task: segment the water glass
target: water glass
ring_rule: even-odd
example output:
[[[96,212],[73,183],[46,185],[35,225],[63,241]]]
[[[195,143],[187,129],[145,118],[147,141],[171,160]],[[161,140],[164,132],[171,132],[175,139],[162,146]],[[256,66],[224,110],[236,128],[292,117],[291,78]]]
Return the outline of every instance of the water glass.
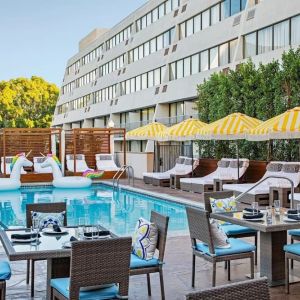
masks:
[[[85,218],[83,217],[81,218],[79,218],[78,225],[78,237],[79,239],[83,239],[84,237],[85,229],[86,225]]]
[[[280,200],[274,200],[274,205],[275,213],[276,215],[280,215],[280,211],[281,207]]]
[[[252,213],[253,215],[257,215],[258,213],[258,202],[253,202],[252,205]]]
[[[266,209],[266,216],[267,224],[271,224],[272,222],[272,214],[273,210],[272,206],[267,206]]]
[[[92,239],[98,239],[99,238],[99,234],[98,227],[97,226],[93,226],[92,229]]]
[[[299,217],[300,215],[300,204],[297,204],[297,213]]]
[[[34,217],[32,218],[32,222],[31,233],[34,238],[35,236],[35,241],[34,239],[33,243],[38,244],[39,240],[39,222],[38,218]]]

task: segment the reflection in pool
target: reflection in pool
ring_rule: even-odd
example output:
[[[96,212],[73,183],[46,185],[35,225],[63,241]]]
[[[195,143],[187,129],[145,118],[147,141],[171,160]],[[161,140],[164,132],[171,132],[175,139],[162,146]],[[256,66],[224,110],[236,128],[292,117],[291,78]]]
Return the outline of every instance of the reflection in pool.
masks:
[[[118,191],[113,192],[111,188],[105,185],[96,185],[85,189],[57,189],[50,187],[37,187],[23,188],[19,191],[3,192],[0,193],[0,210],[1,222],[8,226],[25,224],[25,212],[26,204],[31,203],[41,203],[60,202],[65,201],[67,204],[68,225],[77,225],[79,218],[85,217],[89,224],[96,224],[98,220],[106,227],[118,235],[131,235],[134,229],[136,222],[139,217],[143,217],[149,220],[151,209],[171,217],[169,228],[170,234],[187,234],[187,221],[184,205],[163,200],[142,194],[125,190]]]

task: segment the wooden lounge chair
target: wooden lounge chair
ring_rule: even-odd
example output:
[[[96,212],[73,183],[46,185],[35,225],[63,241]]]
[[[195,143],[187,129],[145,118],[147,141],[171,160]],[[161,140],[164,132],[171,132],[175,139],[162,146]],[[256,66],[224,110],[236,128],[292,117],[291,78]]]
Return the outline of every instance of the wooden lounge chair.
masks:
[[[11,275],[11,269],[9,263],[5,261],[1,261],[0,264],[0,300],[5,300],[6,298],[6,281],[10,279]]]
[[[26,207],[26,226],[27,228],[31,228],[32,224],[32,218],[31,213],[32,211],[36,212],[49,213],[59,213],[64,211],[67,212],[66,208],[66,203],[64,202],[55,202],[53,203],[41,203],[27,204]],[[27,266],[26,283],[29,284],[30,272],[30,264],[31,266],[31,297],[34,297],[34,290],[35,268],[35,261],[39,261],[37,259],[35,260],[27,261]],[[67,213],[65,215],[64,222],[64,226],[67,226]]]
[[[192,287],[195,287],[195,264],[196,256],[201,257],[213,264],[212,281],[212,286],[216,286],[216,262],[227,262],[228,280],[230,280],[230,261],[233,260],[248,258],[250,259],[251,274],[251,278],[254,279],[254,256],[255,246],[240,239],[229,238],[230,244],[231,244],[230,248],[215,248],[214,246],[209,217],[209,212],[202,210],[189,207],[186,207],[188,221],[193,254],[192,269]]]
[[[129,272],[131,245],[132,240],[128,237],[122,237],[103,240],[81,241],[72,242],[72,249],[70,267],[70,278],[57,278],[51,280],[51,299],[56,300],[64,300],[68,299],[72,300],[87,299],[124,299],[128,297],[129,279]]]
[[[151,215],[150,222],[155,223],[158,229],[158,241],[157,243],[158,257],[148,261],[142,260],[133,254],[131,254],[130,275],[138,275],[147,274],[147,279],[148,295],[151,296],[151,292],[150,273],[159,273],[160,280],[161,294],[162,299],[165,299],[164,285],[163,276],[163,272],[164,256],[166,243],[167,235],[169,220],[169,216],[164,216],[156,212],[151,211]]]
[[[226,299],[235,300],[270,300],[270,293],[268,285],[267,278],[262,278],[260,279],[248,280],[246,281],[224,285],[217,287],[203,290],[186,295],[186,300],[222,300]]]

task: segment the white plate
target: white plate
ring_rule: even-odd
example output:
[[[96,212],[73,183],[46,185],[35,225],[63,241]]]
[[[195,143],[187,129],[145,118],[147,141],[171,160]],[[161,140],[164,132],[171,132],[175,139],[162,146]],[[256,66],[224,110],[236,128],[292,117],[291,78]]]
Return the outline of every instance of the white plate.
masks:
[[[243,210],[242,213],[248,215],[253,215],[253,213],[245,210]],[[260,212],[261,212],[261,211],[260,210]]]
[[[37,240],[35,239],[37,238],[33,238],[29,239],[12,239],[11,241],[15,243],[30,243]]]
[[[54,229],[50,228],[44,228],[42,231],[43,233],[51,235],[58,235],[68,233],[68,230],[64,228],[61,227],[60,230],[61,228],[61,232],[56,232],[52,230]]]
[[[264,217],[260,217],[262,218],[253,218],[251,219],[243,218],[243,220],[248,221],[255,222],[264,221]]]
[[[285,222],[293,222],[291,223],[296,222],[300,222],[300,220],[296,220],[288,218],[289,217],[284,217],[283,220]]]

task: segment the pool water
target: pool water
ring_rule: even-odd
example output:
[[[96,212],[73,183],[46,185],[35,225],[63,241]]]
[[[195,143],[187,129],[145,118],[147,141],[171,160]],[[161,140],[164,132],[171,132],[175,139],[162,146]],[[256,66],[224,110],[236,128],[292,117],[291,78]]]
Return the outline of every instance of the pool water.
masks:
[[[0,192],[0,210],[1,222],[7,226],[25,225],[26,204],[33,203],[67,202],[67,211],[68,225],[78,225],[79,218],[86,218],[86,222],[90,224],[96,224],[99,220],[102,225],[118,235],[131,235],[134,229],[139,216],[149,220],[151,210],[170,216],[169,231],[169,235],[174,235],[187,234],[188,230],[186,214],[184,205],[150,196],[143,194],[122,189],[114,192],[110,186],[98,184],[86,189],[58,189],[50,187],[36,187],[22,188],[16,191]]]

